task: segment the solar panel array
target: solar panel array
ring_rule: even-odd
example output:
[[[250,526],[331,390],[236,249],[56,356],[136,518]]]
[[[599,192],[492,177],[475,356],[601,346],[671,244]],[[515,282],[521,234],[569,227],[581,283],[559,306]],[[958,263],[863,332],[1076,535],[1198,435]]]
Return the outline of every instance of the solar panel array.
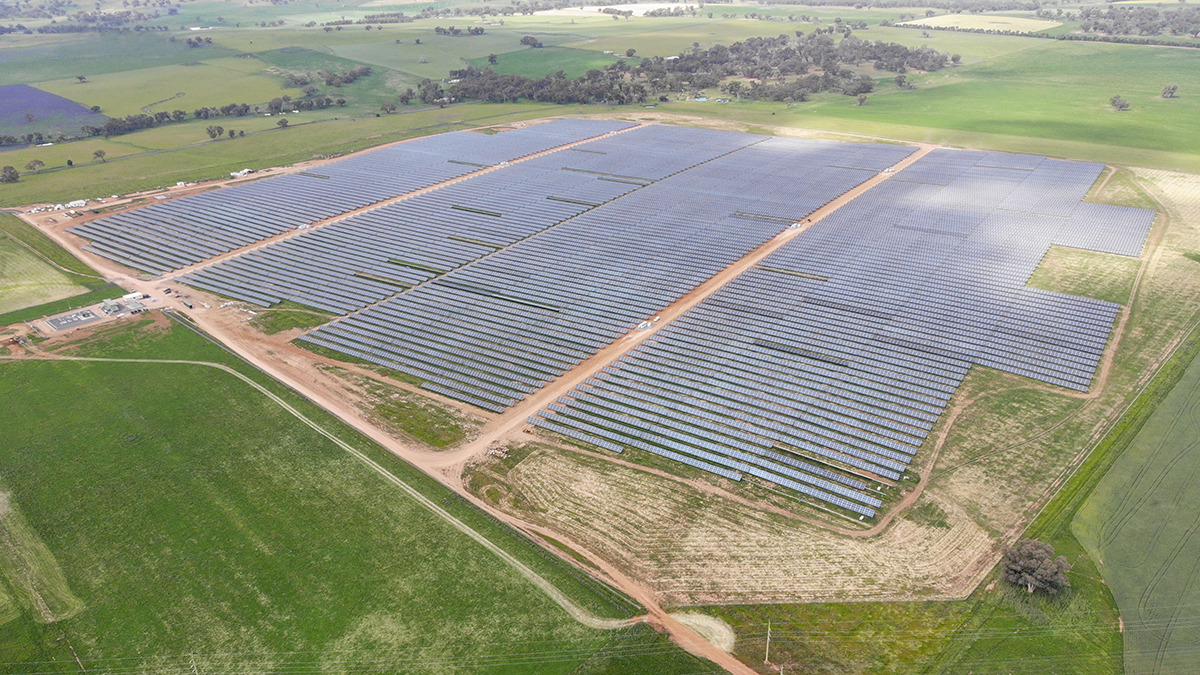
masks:
[[[873,516],[882,503],[879,483],[900,478],[972,365],[983,365],[1083,391],[1091,382],[1119,307],[1109,303],[1024,286],[1051,244],[1139,256],[1154,214],[1149,211],[1081,202],[1101,166],[998,153],[937,150],[832,214],[528,421],[613,452],[634,447],[738,481],[749,476],[856,515]],[[603,348],[789,226],[915,150],[908,146],[808,141],[650,125],[507,166],[264,246],[180,277],[187,284],[268,306],[287,299],[348,316],[301,336],[303,340],[415,376],[425,389],[500,413]],[[295,174],[134,211],[77,228],[99,253],[152,272],[176,269],[295,227],[489,166],[624,127],[620,124],[567,120],[497,135],[441,134],[328,165],[317,175]],[[287,206],[303,191],[303,209]]]
[[[646,127],[539,157],[463,181],[290,238],[178,278],[183,283],[266,306],[288,299],[339,314],[349,313],[508,246],[535,233],[680,170],[762,139],[744,134],[719,134],[707,144],[697,144],[697,130],[666,127]],[[640,176],[616,176],[604,171],[612,157],[636,152],[642,158]],[[655,156],[660,160],[652,168],[646,163]]]
[[[510,245],[537,232],[636,189],[629,183],[599,180],[596,176],[558,170],[543,156],[376,209],[263,247],[178,278],[185,283],[266,306],[286,299],[345,315]]]
[[[1089,386],[1119,307],[1111,303],[1025,287],[1025,283],[1052,243],[1138,256],[1155,213],[1080,201],[1103,167],[1029,156],[937,150],[814,226],[548,408],[529,422],[602,447],[642,448],[736,480],[751,475],[858,515],[873,516],[880,505],[877,481],[901,477],[972,364],[984,365],[1083,391]]]
[[[324,165],[310,171],[287,174],[158,204],[93,221],[68,231],[91,241],[84,249],[139,270],[159,274],[184,267],[313,222],[320,221],[490,166],[632,126],[624,122],[566,119],[493,135],[457,132],[425,137]]]
[[[425,388],[494,411],[503,410],[571,368],[790,225],[913,151],[905,146],[832,143],[778,139],[668,127],[648,127],[588,145],[635,153],[638,161],[620,175],[622,180],[655,181],[629,194],[375,306],[304,335],[308,341],[417,376]],[[593,172],[612,177],[621,168],[608,154],[570,153],[570,173]]]

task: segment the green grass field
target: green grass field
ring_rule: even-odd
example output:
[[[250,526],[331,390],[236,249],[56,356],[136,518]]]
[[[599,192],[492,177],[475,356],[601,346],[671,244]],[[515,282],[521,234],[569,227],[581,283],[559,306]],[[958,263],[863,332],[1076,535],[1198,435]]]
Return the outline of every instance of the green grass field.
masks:
[[[482,69],[489,67],[497,73],[508,74],[516,74],[534,78],[552,74],[560,70],[569,78],[581,77],[589,70],[602,70],[619,59],[613,55],[605,55],[596,51],[559,47],[546,47],[538,49],[523,49],[498,55],[498,64],[489,65],[487,57],[472,59],[470,64]],[[636,65],[637,59],[630,59],[631,65]]]
[[[1194,361],[1169,395],[1165,398],[1075,516],[1070,527],[1096,560],[1118,603],[1125,626],[1125,656],[1127,673],[1162,673],[1185,672],[1194,667],[1193,647],[1200,639],[1196,618],[1200,604],[1200,589],[1196,584],[1196,562],[1200,557],[1200,540],[1194,535],[1200,518],[1197,480],[1200,475],[1200,455],[1196,451],[1200,430],[1200,360]]]
[[[264,104],[272,99],[286,94],[298,97],[301,93],[296,89],[285,89],[280,82],[263,74],[263,65],[257,59],[237,58],[209,58],[205,48],[194,49],[196,61],[188,64],[163,66],[90,76],[88,82],[82,83],[73,78],[40,82],[39,88],[82,103],[88,106],[99,105],[103,113],[113,117],[150,112],[184,110],[190,115],[194,109],[205,106],[217,107],[232,103]]]
[[[10,619],[0,627],[1,672],[76,671],[71,646],[88,670],[199,668],[199,672],[315,669],[340,673],[365,668],[410,672],[618,672],[631,654],[668,671],[706,669],[643,628],[611,633],[585,628],[488,551],[469,541],[361,463],[240,380],[206,366],[154,363],[25,362],[0,364],[0,391],[10,403],[0,423],[6,441],[0,455],[4,504],[23,519],[6,525],[0,540],[26,543],[4,549],[0,577],[26,579],[23,589],[6,584]],[[181,326],[149,334],[142,330],[110,329],[103,340],[67,351],[115,356],[200,358],[236,364],[234,359]],[[554,563],[462,504],[445,501],[447,508],[524,558],[587,606],[627,613],[561,563]],[[440,501],[447,492],[393,458],[371,448],[375,460]],[[331,422],[294,397],[288,397],[303,413]],[[356,447],[367,443],[333,424]],[[37,568],[33,576],[12,571]]]
[[[88,289],[77,284],[67,275],[52,266],[5,233],[0,233],[0,316],[10,312],[80,294]]]
[[[1031,286],[1075,295],[1079,295],[1126,305],[1130,298],[1130,289],[1141,263],[1137,259],[1085,250],[1059,247],[1052,247],[1026,284]]]
[[[124,290],[99,278],[94,270],[67,252],[39,231],[10,214],[0,213],[0,326],[33,319],[93,303],[123,294]]]
[[[196,50],[188,47],[182,38],[172,43],[168,34],[109,33],[95,34],[84,33],[52,35],[5,35],[0,47],[0,84],[28,84],[86,76],[90,78],[103,74],[116,74],[138,69],[157,67],[237,55],[236,51],[215,45]]]

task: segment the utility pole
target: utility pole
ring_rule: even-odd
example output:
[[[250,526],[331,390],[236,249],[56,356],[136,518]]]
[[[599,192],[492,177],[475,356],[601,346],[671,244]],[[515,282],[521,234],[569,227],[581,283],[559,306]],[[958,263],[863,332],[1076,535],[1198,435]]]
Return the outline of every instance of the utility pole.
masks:
[[[768,627],[766,647],[764,658],[764,665],[769,664],[769,657],[771,637],[771,622],[769,618],[768,623]]]

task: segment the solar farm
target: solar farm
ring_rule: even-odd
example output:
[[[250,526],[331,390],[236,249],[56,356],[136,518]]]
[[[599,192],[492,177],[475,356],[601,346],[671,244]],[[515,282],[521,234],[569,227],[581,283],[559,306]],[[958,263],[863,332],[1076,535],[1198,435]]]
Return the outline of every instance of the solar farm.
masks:
[[[102,218],[73,229],[98,256],[265,308],[287,300],[338,315],[300,340],[407,374],[424,389],[500,415],[629,333],[649,332],[641,343],[527,418],[533,425],[617,454],[633,448],[733,480],[769,486],[849,517],[874,517],[884,504],[879,486],[900,480],[972,366],[988,367],[1076,391],[1087,391],[1098,368],[1120,305],[1027,287],[1026,282],[1052,245],[1138,257],[1155,212],[1081,201],[1104,167],[1037,156],[936,149],[894,174],[889,169],[916,152],[916,146],[803,140],[681,127],[567,119],[491,135],[457,132],[418,139],[317,167]],[[674,321],[652,323],[662,310],[834,200],[883,173],[887,178],[815,223]]]

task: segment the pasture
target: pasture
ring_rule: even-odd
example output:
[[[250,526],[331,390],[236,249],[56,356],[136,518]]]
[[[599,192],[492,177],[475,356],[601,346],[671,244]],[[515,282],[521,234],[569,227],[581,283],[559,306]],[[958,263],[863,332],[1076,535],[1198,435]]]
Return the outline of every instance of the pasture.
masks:
[[[854,99],[834,93],[819,94],[790,108],[781,103],[671,103],[671,110],[751,123],[793,126],[964,146],[1043,154],[1078,159],[1191,171],[1200,170],[1200,99],[1162,99],[1161,86],[1175,80],[1188,82],[1200,64],[1200,50],[1061,42],[1018,37],[992,38],[1025,47],[969,66],[954,67],[934,73],[908,76],[917,89],[903,91],[883,77],[864,106],[856,106]],[[920,33],[903,29],[872,29],[872,38],[917,43]],[[1124,113],[1114,112],[1108,101],[1118,90],[1133,106]],[[946,33],[958,40],[991,37]],[[935,40],[926,43],[934,49],[944,49]]]
[[[85,292],[86,288],[76,283],[66,275],[52,266],[5,233],[0,232],[0,315],[28,307],[38,305]]]
[[[0,84],[27,84],[85,76],[90,78],[102,74],[192,62],[201,57],[210,59],[237,55],[236,51],[215,45],[196,50],[189,48],[183,40],[172,42],[167,34],[129,33],[81,34],[48,35],[5,35],[0,48]]]
[[[9,214],[0,214],[0,248],[4,262],[0,264],[0,326],[36,318],[92,303],[124,293],[119,287],[107,283],[86,265],[68,253],[39,231]]]
[[[8,542],[42,542],[5,548],[3,571],[36,557],[44,573],[27,581],[32,593],[62,597],[56,616],[38,615],[13,591],[0,633],[6,672],[26,671],[31,661],[75,667],[68,644],[88,670],[103,670],[119,663],[125,668],[258,671],[305,668],[339,671],[372,668],[410,672],[568,672],[586,663],[600,673],[632,653],[667,670],[704,670],[704,666],[640,627],[613,634],[584,628],[504,564],[445,524],[373,471],[230,373],[201,365],[160,363],[0,362],[0,393],[13,402],[0,424],[7,440],[0,452],[7,506],[23,518],[23,539],[2,532]],[[142,322],[106,330],[98,339],[59,349],[60,353],[158,358],[198,358],[237,365],[237,361],[183,327]],[[581,603],[608,614],[631,611],[516,539],[456,502],[447,507],[559,584]],[[439,501],[446,491],[346,430],[301,401],[286,395],[289,402]]]
[[[263,64],[256,59],[236,58],[205,58],[204,48],[193,50],[198,62],[94,75],[85,84],[74,78],[42,82],[38,86],[61,96],[82,101],[87,105],[99,105],[104,113],[113,117],[182,109],[190,115],[194,109],[205,106],[219,107],[231,103],[247,103],[252,106],[264,104],[274,98],[289,94],[299,97],[298,89],[284,89],[281,83],[263,73]]]
[[[575,78],[583,75],[589,70],[602,70],[619,59],[613,55],[605,55],[594,51],[562,47],[545,47],[538,49],[526,49],[508,52],[498,57],[496,65],[490,65],[487,57],[471,59],[470,64],[481,69],[490,67],[493,71],[503,74],[515,74],[535,78],[555,73],[560,70],[569,78]],[[630,59],[630,65],[636,65],[638,59]]]

